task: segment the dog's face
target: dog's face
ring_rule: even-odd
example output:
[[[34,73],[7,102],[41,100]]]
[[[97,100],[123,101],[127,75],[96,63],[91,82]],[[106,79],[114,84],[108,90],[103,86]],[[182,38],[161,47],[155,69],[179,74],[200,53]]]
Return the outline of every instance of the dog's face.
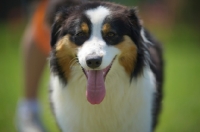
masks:
[[[93,104],[99,104],[103,99],[105,95],[105,86],[104,82],[109,71],[112,67],[113,62],[117,60],[117,64],[122,66],[127,75],[131,78],[138,75],[141,72],[144,65],[145,57],[145,53],[144,36],[142,36],[142,29],[138,18],[137,17],[134,9],[129,9],[126,7],[114,4],[101,2],[92,2],[68,9],[64,9],[57,14],[52,30],[51,42],[52,50],[51,66],[54,71],[59,73],[59,76],[65,81],[70,80],[71,76],[71,66],[73,66],[74,61],[78,61],[80,66],[83,70],[83,73],[87,79],[87,88],[86,93],[88,101]]]

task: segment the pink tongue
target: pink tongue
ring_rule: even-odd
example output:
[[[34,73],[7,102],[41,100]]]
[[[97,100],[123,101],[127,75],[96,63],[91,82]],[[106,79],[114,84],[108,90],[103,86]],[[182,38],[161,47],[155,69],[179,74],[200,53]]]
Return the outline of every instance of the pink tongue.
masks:
[[[86,93],[87,99],[91,104],[100,104],[104,98],[105,96],[105,86],[104,81],[103,70],[89,70],[87,73],[88,80],[87,81],[87,89]]]

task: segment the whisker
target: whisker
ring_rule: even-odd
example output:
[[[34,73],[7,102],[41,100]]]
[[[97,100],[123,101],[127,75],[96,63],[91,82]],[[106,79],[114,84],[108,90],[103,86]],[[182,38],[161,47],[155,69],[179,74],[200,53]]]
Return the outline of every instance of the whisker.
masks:
[[[70,65],[70,69],[71,68],[76,64],[79,62],[77,60],[73,60]]]
[[[72,63],[75,59],[76,61],[77,57],[73,57],[75,58],[71,59],[69,63]]]

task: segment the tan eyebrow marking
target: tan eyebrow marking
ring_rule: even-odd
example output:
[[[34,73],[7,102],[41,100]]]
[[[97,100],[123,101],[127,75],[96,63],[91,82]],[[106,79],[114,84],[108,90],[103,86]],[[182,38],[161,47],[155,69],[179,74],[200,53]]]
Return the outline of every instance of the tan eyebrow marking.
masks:
[[[102,26],[102,31],[104,35],[108,33],[109,31],[110,33],[111,28],[110,24],[107,23]]]
[[[89,28],[87,24],[84,22],[81,24],[81,30],[86,33],[90,32],[89,31]]]

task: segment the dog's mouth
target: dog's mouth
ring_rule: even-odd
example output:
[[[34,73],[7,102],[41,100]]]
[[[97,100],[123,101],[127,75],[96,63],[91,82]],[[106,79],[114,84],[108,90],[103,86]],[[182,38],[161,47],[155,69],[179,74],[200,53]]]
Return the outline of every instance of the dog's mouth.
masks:
[[[103,100],[105,96],[106,92],[105,87],[105,80],[106,76],[111,68],[111,67],[113,63],[114,59],[113,60],[110,65],[105,68],[106,69],[98,70],[86,70],[83,68],[82,68],[85,75],[86,75],[87,81],[87,85],[86,96],[88,101],[92,104],[100,104]]]

